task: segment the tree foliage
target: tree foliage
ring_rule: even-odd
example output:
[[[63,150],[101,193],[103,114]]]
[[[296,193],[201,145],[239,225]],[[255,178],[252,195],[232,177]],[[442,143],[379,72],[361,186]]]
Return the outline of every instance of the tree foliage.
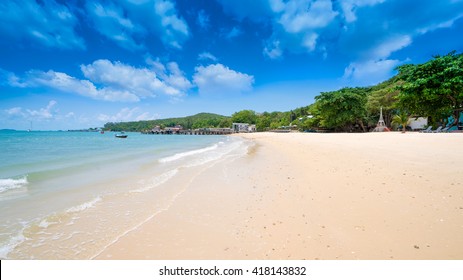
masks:
[[[215,114],[205,113],[200,113],[195,115],[181,118],[173,118],[154,120],[133,122],[107,123],[104,126],[104,130],[121,131],[143,131],[150,130],[156,126],[160,126],[161,128],[168,127],[173,127],[179,125],[186,129],[206,128],[213,127],[231,127],[231,121],[230,117],[223,116]]]
[[[367,88],[344,88],[340,90],[331,92],[323,92],[319,95],[315,97],[316,103],[318,103],[318,108],[320,123],[321,126],[329,129],[333,129],[336,131],[353,131],[358,125],[363,131],[367,131],[364,122],[367,116],[366,105],[367,96],[369,89]]]
[[[397,112],[397,96],[399,93],[398,86],[401,82],[396,75],[394,77],[375,86],[371,87],[370,92],[367,98],[366,106],[368,117],[368,123],[372,126],[376,125],[380,115],[380,108],[384,109],[383,110],[383,116],[386,126],[390,127],[391,125],[393,115]]]
[[[398,96],[400,106],[407,109],[412,113],[417,115],[430,116],[435,121],[443,119],[453,114],[455,125],[458,121],[459,112],[456,110],[463,107],[463,54],[458,54],[452,52],[444,56],[436,56],[431,60],[425,63],[416,65],[409,64],[403,65],[398,67],[399,73],[398,78],[404,82],[398,88],[400,92]]]
[[[408,125],[409,121],[409,115],[404,111],[400,112],[400,114],[394,115],[392,119],[392,124],[402,125],[402,133],[405,133],[406,131],[406,126]]]
[[[256,124],[257,118],[255,111],[249,110],[244,110],[240,111],[233,113],[231,118],[233,123],[243,123]]]

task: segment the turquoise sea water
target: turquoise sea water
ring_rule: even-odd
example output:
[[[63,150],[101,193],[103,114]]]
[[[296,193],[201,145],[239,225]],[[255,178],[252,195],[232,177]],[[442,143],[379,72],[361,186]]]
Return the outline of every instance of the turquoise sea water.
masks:
[[[0,150],[2,157],[0,164],[0,259],[50,259],[91,258],[126,232],[159,211],[166,208],[167,202],[171,203],[185,185],[177,178],[194,176],[195,172],[226,157],[240,155],[246,148],[246,143],[234,137],[217,136],[145,135],[137,133],[128,133],[128,138],[122,139],[114,137],[115,133],[73,132],[36,132],[0,131]]]

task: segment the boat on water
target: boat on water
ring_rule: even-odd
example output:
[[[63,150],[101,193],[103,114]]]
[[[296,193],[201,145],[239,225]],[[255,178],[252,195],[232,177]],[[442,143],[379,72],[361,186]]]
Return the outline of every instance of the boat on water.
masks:
[[[114,135],[116,136],[114,137],[119,138],[126,138],[129,136],[127,135],[123,132],[121,132]]]

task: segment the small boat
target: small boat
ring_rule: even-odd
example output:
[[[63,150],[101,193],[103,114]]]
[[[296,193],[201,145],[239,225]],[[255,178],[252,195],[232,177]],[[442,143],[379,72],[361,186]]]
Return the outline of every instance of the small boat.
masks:
[[[115,133],[115,137],[120,138],[126,138],[129,136],[127,135],[123,132],[121,132],[116,134]]]

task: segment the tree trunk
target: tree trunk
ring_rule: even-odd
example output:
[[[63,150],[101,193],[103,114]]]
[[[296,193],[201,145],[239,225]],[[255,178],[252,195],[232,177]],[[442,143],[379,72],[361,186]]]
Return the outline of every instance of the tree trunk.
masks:
[[[458,125],[459,121],[459,119],[460,111],[454,111],[454,113],[453,118],[454,116],[454,121],[452,125]]]
[[[366,129],[364,125],[362,120],[359,120],[359,123],[364,133],[365,131],[366,133]]]

